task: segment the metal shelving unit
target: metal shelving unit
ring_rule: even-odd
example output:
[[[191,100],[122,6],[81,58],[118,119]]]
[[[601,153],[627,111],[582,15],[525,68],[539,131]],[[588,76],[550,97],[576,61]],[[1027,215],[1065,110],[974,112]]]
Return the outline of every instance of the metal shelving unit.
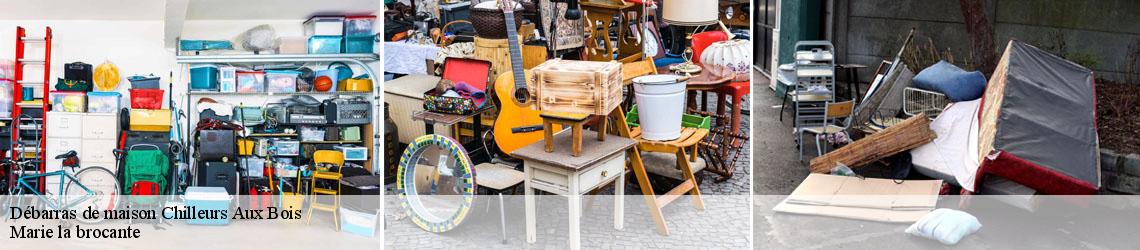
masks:
[[[380,60],[379,54],[371,53],[363,53],[359,54],[251,54],[229,55],[184,55],[176,56],[176,62],[180,64],[237,64],[242,65],[272,63],[328,63],[339,62],[358,65],[365,71],[373,83],[373,93],[361,92],[305,92],[283,93],[232,93],[189,91],[186,98],[185,110],[192,111],[195,104],[190,100],[192,96],[216,95],[257,96],[290,95],[304,94],[329,95],[340,94],[363,95],[371,94],[373,109],[372,115],[373,133],[373,161],[371,165],[373,172],[380,172],[382,159],[381,150],[375,150],[382,147],[381,131],[374,124],[383,124],[380,119],[382,112],[379,94],[382,81],[368,63],[376,62]]]

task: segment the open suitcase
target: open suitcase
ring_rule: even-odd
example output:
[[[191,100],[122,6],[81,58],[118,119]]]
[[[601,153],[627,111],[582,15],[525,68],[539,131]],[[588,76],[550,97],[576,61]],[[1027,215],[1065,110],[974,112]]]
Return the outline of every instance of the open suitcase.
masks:
[[[442,79],[450,80],[456,83],[464,82],[478,89],[484,90],[488,101],[492,93],[488,93],[487,85],[492,63],[483,60],[463,58],[448,57],[443,64]],[[481,105],[477,105],[474,101],[464,98],[442,96],[444,93],[437,93],[436,89],[433,88],[424,93],[425,100],[423,105],[425,110],[442,113],[465,115],[480,109],[483,105],[487,105],[487,100]]]

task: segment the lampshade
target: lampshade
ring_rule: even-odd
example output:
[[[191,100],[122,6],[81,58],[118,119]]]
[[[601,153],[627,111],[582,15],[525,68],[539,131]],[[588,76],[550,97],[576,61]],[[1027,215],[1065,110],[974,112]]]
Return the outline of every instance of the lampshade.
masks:
[[[698,26],[715,24],[719,19],[719,4],[717,0],[663,0],[663,21],[669,24],[684,26]]]

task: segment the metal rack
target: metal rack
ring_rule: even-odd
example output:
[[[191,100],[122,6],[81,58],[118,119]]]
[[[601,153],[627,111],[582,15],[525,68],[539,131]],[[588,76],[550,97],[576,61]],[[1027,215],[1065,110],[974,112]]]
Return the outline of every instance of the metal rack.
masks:
[[[804,141],[802,130],[806,128],[827,126],[826,111],[827,103],[834,102],[835,90],[835,75],[834,46],[828,41],[800,41],[795,44],[795,78],[794,91],[791,95],[795,113],[794,120],[794,127],[797,134],[797,142],[800,146],[800,160],[802,156]]]
[[[180,64],[205,64],[209,63],[218,64],[244,64],[305,62],[326,63],[340,62],[358,65],[366,72],[373,84],[372,100],[373,104],[372,124],[383,124],[380,119],[382,112],[379,96],[381,85],[380,79],[376,73],[367,63],[380,61],[379,55],[372,53],[361,53],[359,54],[277,54],[269,55],[253,54],[231,55],[184,55],[176,56],[176,62]],[[291,93],[231,93],[188,91],[186,98],[185,110],[195,110],[191,97],[195,95],[263,95],[267,96],[278,95],[285,95],[306,94],[305,92]],[[381,150],[373,150],[372,172],[380,172],[382,159]],[[381,133],[374,127],[372,148],[377,149],[382,147]],[[322,92],[326,94],[353,94],[357,95],[370,93],[350,92]]]

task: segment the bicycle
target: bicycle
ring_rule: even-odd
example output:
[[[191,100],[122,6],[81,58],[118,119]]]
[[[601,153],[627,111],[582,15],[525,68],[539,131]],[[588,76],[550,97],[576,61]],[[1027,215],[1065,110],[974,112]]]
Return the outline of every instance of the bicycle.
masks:
[[[45,173],[25,174],[26,170],[37,168],[40,160],[36,159],[14,161],[9,159],[3,162],[9,166],[15,166],[18,170],[10,172],[15,176],[15,185],[10,187],[7,199],[1,209],[8,209],[22,206],[26,194],[37,198],[31,202],[38,201],[46,205],[46,208],[57,210],[76,209],[78,214],[89,208],[99,210],[113,210],[117,208],[120,188],[115,174],[106,168],[97,166],[89,166],[77,171],[80,166],[76,151],[72,150],[54,157],[62,161],[63,169]],[[54,197],[39,192],[37,187],[28,182],[40,178],[49,179],[58,176],[60,181]],[[77,215],[75,219],[80,222],[87,224],[93,224],[103,221],[102,215],[95,218],[86,218]],[[38,183],[45,187],[45,191],[50,190],[46,183]],[[117,149],[113,152],[117,155],[123,154]],[[4,211],[5,216],[10,211]]]

